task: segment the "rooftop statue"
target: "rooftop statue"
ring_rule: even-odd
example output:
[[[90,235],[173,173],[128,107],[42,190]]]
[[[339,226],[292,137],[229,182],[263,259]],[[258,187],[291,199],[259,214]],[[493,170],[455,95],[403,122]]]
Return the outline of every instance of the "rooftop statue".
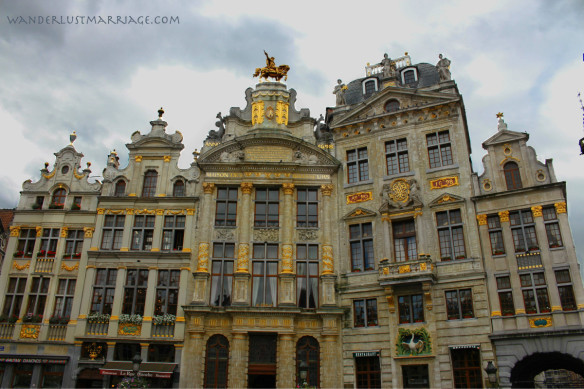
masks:
[[[451,61],[446,58],[443,58],[443,54],[439,54],[439,60],[436,66],[437,69],[439,73],[440,79],[440,81],[446,81],[451,80],[451,73],[449,69],[451,62]]]
[[[390,59],[392,58],[389,58],[387,53],[384,54],[384,59],[382,59],[380,63],[383,67],[383,77],[386,78],[394,77],[396,75],[396,71],[397,71],[395,62]]]
[[[280,81],[283,77],[287,81],[287,73],[290,68],[288,65],[281,65],[276,68],[274,57],[270,57],[266,51],[264,51],[266,58],[266,67],[261,68],[257,68],[253,76],[254,77],[264,78],[267,82],[268,77],[274,78],[276,81]]]
[[[345,92],[347,89],[347,85],[343,84],[341,79],[338,79],[337,83],[338,83],[335,87],[332,93],[336,95],[336,106],[344,105],[346,104],[345,97]]]

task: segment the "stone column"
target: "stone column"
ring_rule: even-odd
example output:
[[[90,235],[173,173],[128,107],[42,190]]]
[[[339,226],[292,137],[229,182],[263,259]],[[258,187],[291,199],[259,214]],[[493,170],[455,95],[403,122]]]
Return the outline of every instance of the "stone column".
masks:
[[[127,268],[124,266],[119,266],[117,271],[116,286],[115,290],[113,303],[112,308],[112,313],[110,318],[110,322],[108,332],[108,337],[117,336],[118,324],[119,316],[122,312],[122,308],[124,293],[124,287],[126,280],[126,276]]]
[[[203,382],[203,375],[205,363],[205,345],[203,341],[203,332],[190,330],[186,333],[185,342],[183,351],[185,355],[181,358],[180,373],[180,382],[179,387],[184,388],[188,387],[199,388],[204,387]],[[228,367],[231,374],[231,366]]]
[[[232,341],[230,347],[230,355],[229,377],[228,386],[235,388],[247,388],[247,371],[249,354],[248,356],[248,333],[238,333],[234,332],[232,335]]]
[[[321,351],[320,358],[321,366],[320,386],[324,388],[333,388],[341,386],[340,378],[342,377],[342,363],[340,359],[341,353],[337,346],[338,336],[328,334],[322,336],[322,342],[320,343]]]
[[[104,211],[106,211],[102,208],[97,208],[97,212],[95,225],[98,229],[98,234],[93,234],[93,238],[90,242],[90,246],[89,251],[98,251],[101,246],[101,241],[103,233],[104,217],[105,219]],[[86,242],[88,241],[84,241],[84,249]]]
[[[203,184],[204,195],[200,221],[201,224],[198,229],[200,237],[198,248],[197,263],[197,269],[194,275],[195,281],[193,299],[193,303],[204,304],[207,300],[207,287],[209,276],[209,258],[210,240],[212,231],[211,222],[212,198],[216,184],[207,182]]]
[[[383,258],[386,259],[393,258],[393,254],[392,250],[391,239],[390,218],[388,214],[382,214],[382,222],[383,226],[382,230],[383,232],[384,254]],[[390,261],[393,262],[395,261]]]
[[[321,306],[332,306],[336,305],[336,298],[334,286],[336,277],[335,273],[334,256],[331,233],[332,229],[332,223],[331,216],[332,212],[331,205],[331,197],[334,185],[330,184],[322,184],[321,190],[323,201],[322,206],[321,229],[321,240],[322,244],[321,249],[321,274],[320,278],[321,282]]]
[[[279,277],[279,289],[278,298],[280,306],[288,305],[292,306],[296,305],[296,297],[295,288],[296,280],[294,268],[294,249],[292,244],[294,227],[294,214],[292,197],[294,192],[294,183],[283,183],[283,190],[284,194],[283,203],[283,210],[281,213],[281,219],[282,232],[281,237],[282,241],[281,250],[281,263]]]
[[[81,325],[78,321],[82,321],[82,323],[86,323],[87,316],[90,312],[90,308],[92,297],[92,289],[95,277],[96,269],[94,265],[87,265],[85,273],[85,280],[82,293],[74,297],[71,320],[77,323],[75,331],[76,337],[84,336],[85,332],[85,325]],[[75,320],[74,314],[76,304],[78,307],[80,303],[79,314]]]
[[[148,268],[149,271],[147,284],[147,288],[143,318],[141,334],[142,337],[150,337],[152,329],[152,317],[154,313],[156,295],[157,275],[157,267],[152,266]]]
[[[164,209],[156,209],[155,218],[152,247],[150,251],[155,252],[159,252],[161,248],[162,238],[162,233],[164,222]]]
[[[250,305],[249,294],[250,267],[249,263],[251,228],[252,223],[251,216],[251,194],[253,190],[253,184],[244,182],[240,184],[242,192],[239,223],[239,234],[238,239],[239,243],[238,248],[236,270],[234,278],[233,305]]]
[[[296,365],[295,351],[293,334],[279,334],[278,340],[277,357],[277,378],[276,387],[281,388],[286,388],[295,387],[296,381],[295,367]]]
[[[129,216],[134,215],[134,209],[126,211],[126,215],[124,219],[124,226],[120,251],[128,251],[131,244],[132,235],[132,231],[134,218]]]
[[[159,182],[164,184],[158,186],[158,191],[156,195],[158,197],[164,197],[168,194],[172,195],[172,191],[173,187],[171,180],[172,177],[169,177],[169,173],[170,163],[173,158],[169,155],[163,155],[163,163],[161,169],[161,176]]]
[[[193,225],[195,216],[195,208],[188,208],[186,210],[185,225],[183,241],[183,247],[182,252],[192,252],[192,243],[193,229]]]
[[[134,156],[134,160],[132,172],[132,178],[129,182],[128,189],[128,196],[137,196],[137,194],[141,192],[141,188],[143,183],[143,174],[141,170],[142,160],[143,159],[141,155]]]

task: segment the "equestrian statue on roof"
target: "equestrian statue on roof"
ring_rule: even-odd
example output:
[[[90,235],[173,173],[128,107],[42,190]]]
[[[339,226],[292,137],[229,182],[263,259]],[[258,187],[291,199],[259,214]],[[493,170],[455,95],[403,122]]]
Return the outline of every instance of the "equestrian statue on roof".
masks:
[[[276,67],[274,57],[270,57],[264,49],[264,51],[266,58],[266,67],[261,68],[257,68],[252,77],[256,77],[263,78],[267,81],[268,77],[274,78],[276,81],[280,81],[283,77],[286,82],[287,78],[287,73],[290,68],[288,65],[281,65]]]

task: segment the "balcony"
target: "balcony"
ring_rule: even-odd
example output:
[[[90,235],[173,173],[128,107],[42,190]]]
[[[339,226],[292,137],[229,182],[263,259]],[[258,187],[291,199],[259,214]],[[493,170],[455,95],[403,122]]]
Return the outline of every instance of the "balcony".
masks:
[[[45,257],[47,258],[37,258],[34,269],[35,272],[42,273],[51,273],[53,270],[54,258],[50,257]]]
[[[66,338],[68,324],[49,324],[47,339],[49,341],[64,341]]]
[[[14,332],[15,327],[15,323],[10,323],[6,322],[4,323],[0,323],[0,339],[12,339]]]
[[[418,260],[412,261],[407,261],[395,263],[390,263],[388,259],[380,260],[379,269],[379,281],[382,286],[387,286],[397,284],[433,282],[436,280],[436,269],[429,255],[420,254]]]
[[[534,249],[524,253],[516,253],[517,266],[519,270],[525,270],[532,269],[543,268],[543,266],[539,249]]]
[[[108,335],[109,323],[109,319],[105,320],[89,320],[87,321],[86,330],[86,335],[91,335],[106,336]]]
[[[163,337],[170,338],[174,337],[174,333],[175,325],[174,323],[158,324],[153,323],[152,326],[152,337],[158,338],[159,337]]]

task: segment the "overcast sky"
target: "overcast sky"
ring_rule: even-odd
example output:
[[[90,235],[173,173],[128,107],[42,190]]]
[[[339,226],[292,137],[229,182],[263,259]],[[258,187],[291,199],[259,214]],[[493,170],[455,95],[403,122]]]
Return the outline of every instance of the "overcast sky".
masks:
[[[474,169],[482,174],[482,142],[495,133],[497,127],[496,112],[503,111],[510,130],[527,132],[541,162],[553,157],[557,179],[567,181],[569,217],[581,259],[584,255],[584,156],[579,156],[578,140],[584,136],[583,113],[576,93],[584,91],[584,1],[368,1],[364,2],[314,1],[275,2],[255,1],[58,1],[0,0],[0,125],[2,136],[0,159],[0,208],[15,208],[24,180],[38,180],[45,161],[54,164],[54,153],[67,145],[73,129],[79,134],[75,146],[92,164],[93,175],[100,176],[110,150],[117,149],[124,167],[128,161],[125,145],[134,131],[148,132],[159,107],[164,106],[169,132],[182,131],[185,145],[180,167],[189,166],[194,148],[200,148],[209,130],[214,129],[217,111],[227,114],[231,106],[245,106],[244,91],[258,81],[251,76],[256,67],[265,66],[264,48],[278,63],[291,65],[287,85],[298,91],[297,109],[307,107],[315,118],[335,103],[332,91],[338,77],[346,83],[364,76],[364,65],[381,61],[385,52],[394,59],[408,52],[414,63],[437,63],[439,52],[452,61],[451,72],[464,98],[472,144]],[[172,24],[137,24],[147,16],[174,18]],[[106,23],[109,16],[116,22],[118,15],[129,24]],[[88,22],[87,17],[95,17],[98,23]]]

